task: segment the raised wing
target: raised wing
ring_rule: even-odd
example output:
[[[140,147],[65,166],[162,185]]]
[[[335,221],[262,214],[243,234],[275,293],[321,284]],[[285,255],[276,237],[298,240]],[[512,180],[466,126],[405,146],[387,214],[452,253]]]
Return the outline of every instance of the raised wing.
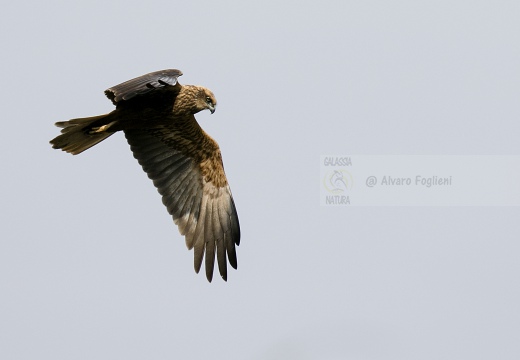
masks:
[[[194,271],[199,272],[204,257],[205,259],[206,278],[211,282],[213,275],[214,263],[216,254],[220,275],[227,281],[227,259],[233,268],[237,269],[237,262],[235,246],[240,243],[240,230],[238,217],[232,195],[225,176],[218,145],[199,128],[192,115],[186,122],[182,130],[177,126],[173,125],[144,130],[125,130],[125,135],[133,153],[160,193],[164,204],[178,226],[180,233],[185,236],[186,244],[189,249],[194,249]],[[185,127],[192,127],[191,132]],[[186,134],[193,134],[188,138]]]
[[[138,95],[146,94],[154,90],[167,91],[178,91],[180,86],[177,79],[183,74],[180,70],[172,69],[168,69],[150,73],[130,80],[105,90],[105,94],[116,106],[120,101],[131,99]]]

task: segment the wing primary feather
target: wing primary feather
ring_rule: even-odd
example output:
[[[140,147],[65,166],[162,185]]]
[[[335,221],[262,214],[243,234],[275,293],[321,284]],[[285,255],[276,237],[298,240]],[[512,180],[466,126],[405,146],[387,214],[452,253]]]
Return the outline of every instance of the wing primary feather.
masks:
[[[199,273],[201,267],[204,254],[204,246],[205,246],[204,242],[203,235],[199,234],[197,234],[195,238],[193,249],[194,251],[194,268],[196,273]],[[197,228],[205,226],[201,223],[198,223],[200,224],[197,224]]]
[[[240,236],[241,238],[239,220],[238,218],[236,209],[233,198],[232,197],[230,193],[231,214],[230,216],[231,222],[230,222],[233,235],[233,242],[237,245],[241,244],[240,243]]]
[[[213,226],[213,233],[216,238],[217,256],[217,262],[220,274],[223,279],[227,281],[227,270],[226,249],[224,241],[224,232],[220,223],[219,213],[220,203],[222,199],[220,195],[219,197],[215,198],[213,202],[212,222]]]
[[[213,231],[212,220],[213,222],[213,209],[212,207],[213,199],[209,199],[211,200],[206,203],[206,212],[204,220],[204,230],[205,252],[205,264],[206,276],[209,282],[211,282],[213,276],[215,256],[215,235]]]
[[[226,247],[228,255],[228,258],[231,266],[236,269],[237,267],[237,261],[235,245],[235,238],[233,229],[232,224],[232,214],[228,214],[227,217],[227,221],[229,225],[229,229],[226,233],[227,240],[226,243]]]
[[[198,273],[200,270],[201,265],[204,254],[205,244],[206,246],[204,236],[205,232],[204,230],[205,224],[204,220],[206,215],[207,196],[202,196],[202,202],[200,206],[200,212],[197,221],[197,225],[194,236],[195,241],[194,246],[194,261],[195,271]]]

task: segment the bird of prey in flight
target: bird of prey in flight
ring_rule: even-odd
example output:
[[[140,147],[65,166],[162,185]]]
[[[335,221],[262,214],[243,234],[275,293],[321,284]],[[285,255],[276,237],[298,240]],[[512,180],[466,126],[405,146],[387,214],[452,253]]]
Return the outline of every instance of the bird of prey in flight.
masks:
[[[182,74],[180,70],[168,69],[147,74],[109,88],[104,93],[117,108],[108,114],[91,117],[73,119],[55,124],[62,129],[60,135],[50,141],[53,147],[77,155],[119,131],[123,131],[134,156],[162,195],[162,200],[185,239],[187,247],[194,250],[194,267],[198,274],[204,257],[207,280],[211,282],[216,254],[220,275],[227,281],[227,260],[236,270],[237,262],[235,245],[239,245],[240,239],[239,222],[233,198],[226,177],[218,144],[197,123],[194,114],[207,109],[214,113],[217,103],[214,94],[205,87],[179,84],[178,79]]]

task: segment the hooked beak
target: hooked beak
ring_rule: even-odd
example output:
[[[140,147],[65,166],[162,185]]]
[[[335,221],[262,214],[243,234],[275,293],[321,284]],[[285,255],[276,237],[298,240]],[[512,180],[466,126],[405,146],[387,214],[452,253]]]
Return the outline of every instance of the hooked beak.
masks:
[[[216,105],[209,105],[208,108],[210,111],[212,115],[214,113],[216,109]]]

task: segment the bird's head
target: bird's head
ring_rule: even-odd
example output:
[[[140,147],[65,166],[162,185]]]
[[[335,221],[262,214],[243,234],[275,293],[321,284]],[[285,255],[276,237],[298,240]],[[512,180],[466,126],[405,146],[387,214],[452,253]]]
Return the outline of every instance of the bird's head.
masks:
[[[183,116],[189,114],[194,114],[207,109],[212,113],[214,113],[217,103],[214,94],[208,89],[202,86],[188,85],[184,85],[176,99],[174,104],[173,113],[178,116]]]
[[[197,99],[197,107],[198,111],[200,111],[208,109],[213,114],[215,111],[217,103],[216,99],[213,93],[208,89],[200,86],[199,89],[199,93]]]

